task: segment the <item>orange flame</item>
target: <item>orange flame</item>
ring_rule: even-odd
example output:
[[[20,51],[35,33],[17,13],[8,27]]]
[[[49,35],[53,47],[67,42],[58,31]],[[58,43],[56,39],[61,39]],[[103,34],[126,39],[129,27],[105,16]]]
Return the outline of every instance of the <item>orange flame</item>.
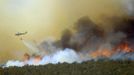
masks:
[[[25,53],[24,56],[23,60],[26,65],[29,59],[30,59],[30,55],[27,53]]]
[[[24,60],[29,60],[30,59],[30,55],[27,53],[25,53],[24,56]]]
[[[38,55],[34,57],[34,60],[35,64],[39,63],[42,59],[42,57]]]
[[[97,50],[91,53],[91,55],[93,58],[102,57],[110,57],[113,53],[114,52],[107,49],[103,49],[105,50]]]
[[[24,59],[23,57],[24,64],[27,64],[31,57],[30,56],[28,53],[25,53],[24,55]],[[35,56],[34,57],[34,64],[38,64],[42,59],[43,58],[39,55]]]
[[[121,43],[118,47],[117,45],[116,51],[122,51],[127,53],[130,52],[134,52],[129,46],[127,42],[123,42],[125,43]]]

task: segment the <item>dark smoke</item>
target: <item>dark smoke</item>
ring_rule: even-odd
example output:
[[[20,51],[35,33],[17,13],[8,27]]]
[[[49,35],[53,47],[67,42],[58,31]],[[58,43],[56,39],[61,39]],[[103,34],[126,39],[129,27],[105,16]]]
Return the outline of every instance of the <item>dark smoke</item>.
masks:
[[[115,47],[121,43],[127,42],[130,43],[134,43],[131,41],[134,41],[133,39],[134,37],[134,19],[130,18],[120,18],[114,17],[111,19],[109,19],[113,26],[112,30],[107,31],[100,25],[95,24],[93,21],[91,21],[89,17],[85,17],[85,16],[81,18],[74,24],[73,30],[75,31],[69,30],[72,28],[64,30],[62,33],[61,40],[59,40],[55,42],[48,42],[44,41],[41,45],[45,49],[47,48],[48,51],[56,50],[56,48],[60,48],[62,49],[69,48],[74,50],[78,52],[81,51],[89,51],[101,49],[105,49],[106,48],[111,50]],[[53,48],[51,47],[55,47],[55,49]],[[49,43],[51,44],[46,44]]]
[[[71,48],[70,41],[72,36],[72,32],[68,29],[67,29],[63,31],[63,33],[61,37],[61,42],[63,49],[67,48]]]
[[[116,31],[121,31],[125,33],[126,35],[127,33],[127,39],[132,38],[134,37],[134,19],[130,18],[126,19],[123,19],[121,23],[120,21],[120,26],[119,24],[117,28],[116,26]],[[122,26],[121,27],[121,25],[122,25]]]
[[[134,18],[128,18],[126,19],[122,19],[122,20],[119,24],[115,29],[115,31],[121,31],[125,34],[127,35],[126,38],[121,42],[126,42],[131,46],[129,47],[133,47],[134,46]],[[134,48],[133,48],[133,49],[134,49]]]
[[[101,44],[98,42],[102,42],[101,43],[104,42],[104,38],[103,40],[104,36],[104,34],[105,34],[103,29],[100,27],[99,27],[87,17],[83,17],[81,18],[80,18],[76,24],[74,26],[74,30],[76,31],[71,38],[70,41],[69,41],[72,48],[77,51],[84,50],[86,50],[90,48],[92,49],[95,48],[95,49],[98,48],[99,44]],[[97,45],[92,45],[95,44]],[[97,39],[99,40],[96,40]]]

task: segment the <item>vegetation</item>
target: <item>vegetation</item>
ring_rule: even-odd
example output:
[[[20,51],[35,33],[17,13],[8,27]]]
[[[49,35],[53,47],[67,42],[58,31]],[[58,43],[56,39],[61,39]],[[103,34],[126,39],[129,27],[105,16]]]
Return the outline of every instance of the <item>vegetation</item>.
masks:
[[[89,62],[78,63],[68,64],[66,63],[54,65],[54,64],[43,65],[37,66],[31,66],[17,67],[1,68],[0,69],[0,75],[134,75],[134,62],[130,61],[96,61],[98,62],[93,61],[89,61]]]

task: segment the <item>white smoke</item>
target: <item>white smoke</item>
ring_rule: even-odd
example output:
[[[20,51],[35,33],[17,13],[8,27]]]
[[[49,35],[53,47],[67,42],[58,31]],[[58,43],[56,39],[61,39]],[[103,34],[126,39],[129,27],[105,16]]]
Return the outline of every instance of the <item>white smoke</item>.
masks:
[[[55,64],[62,63],[66,62],[67,63],[79,62],[77,63],[81,62],[81,60],[79,56],[74,50],[66,48],[65,50],[60,50],[55,53],[51,54],[52,55],[47,55],[42,58],[42,60],[37,63],[34,62],[34,58],[29,58],[31,59],[27,61],[29,62],[25,63],[24,61],[15,61],[11,60],[6,63],[4,67],[16,66],[21,67],[25,65],[45,65],[50,63]]]
[[[32,41],[28,40],[24,40],[23,38],[22,42],[30,51],[30,52],[34,54],[35,53],[39,53],[40,50],[38,49],[36,44]]]
[[[134,0],[123,0],[123,4],[125,8],[125,10],[129,16],[134,16]]]
[[[24,63],[20,61],[15,61],[11,60],[7,62],[3,67],[5,67],[16,66],[20,67],[24,66]]]

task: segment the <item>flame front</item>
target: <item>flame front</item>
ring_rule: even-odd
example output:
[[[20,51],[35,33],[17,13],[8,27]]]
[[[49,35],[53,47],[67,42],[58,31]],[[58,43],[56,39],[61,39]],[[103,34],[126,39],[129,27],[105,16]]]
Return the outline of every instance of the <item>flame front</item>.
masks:
[[[105,50],[97,50],[90,53],[90,54],[93,58],[102,57],[107,57],[107,58],[111,56],[113,53],[114,52],[107,49],[103,49]]]

